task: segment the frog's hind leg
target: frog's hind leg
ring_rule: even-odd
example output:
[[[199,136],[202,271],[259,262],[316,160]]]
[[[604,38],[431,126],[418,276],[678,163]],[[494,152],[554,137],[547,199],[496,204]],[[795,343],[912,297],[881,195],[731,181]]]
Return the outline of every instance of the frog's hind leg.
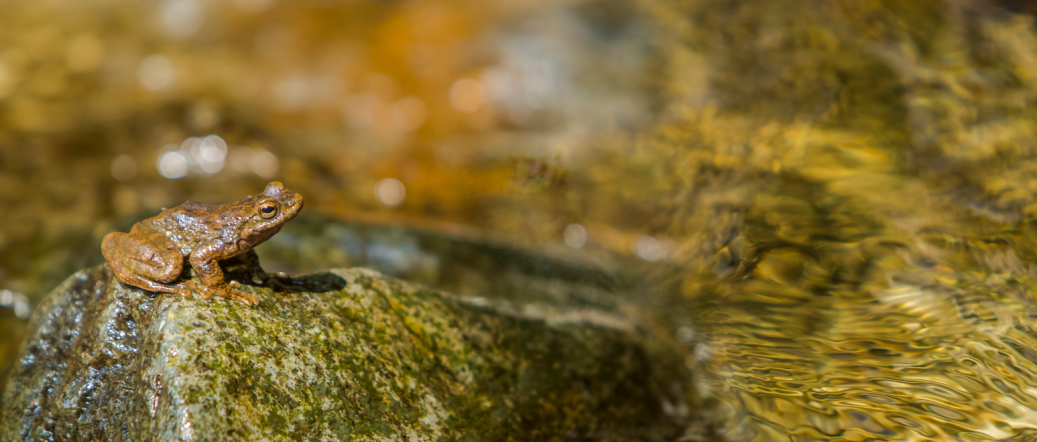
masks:
[[[190,296],[190,291],[180,285],[167,285],[179,276],[183,268],[183,258],[179,251],[171,241],[161,243],[157,245],[134,236],[119,232],[114,232],[105,236],[102,243],[102,252],[112,272],[121,283],[153,291],[179,294],[183,296]]]

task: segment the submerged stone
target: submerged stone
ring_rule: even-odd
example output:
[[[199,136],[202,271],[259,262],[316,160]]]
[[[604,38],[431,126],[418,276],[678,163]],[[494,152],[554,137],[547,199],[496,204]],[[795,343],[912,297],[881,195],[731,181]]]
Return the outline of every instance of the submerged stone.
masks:
[[[291,292],[276,292],[266,287],[240,286],[262,298],[257,308],[229,300],[161,296],[117,283],[105,266],[80,271],[55,290],[37,310],[0,405],[0,440],[408,440],[671,440],[679,435],[694,407],[679,353],[622,319],[602,313],[523,307],[437,292],[362,269],[337,270],[298,278],[305,286]]]

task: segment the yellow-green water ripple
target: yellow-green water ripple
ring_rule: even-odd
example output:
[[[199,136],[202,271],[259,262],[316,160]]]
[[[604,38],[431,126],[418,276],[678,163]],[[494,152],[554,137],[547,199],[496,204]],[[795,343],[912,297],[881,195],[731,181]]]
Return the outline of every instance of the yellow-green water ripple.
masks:
[[[800,329],[781,324],[790,314],[783,302],[766,303],[768,296],[755,297],[755,303],[721,307],[710,315],[714,327],[698,352],[708,373],[707,393],[721,398],[727,418],[721,432],[731,441],[782,440],[1001,440],[1020,437],[1037,430],[1037,324],[1033,321],[1037,308],[1018,292],[999,292],[997,287],[953,291],[934,287],[899,285],[865,295],[835,294],[821,310],[828,328],[802,335]]]

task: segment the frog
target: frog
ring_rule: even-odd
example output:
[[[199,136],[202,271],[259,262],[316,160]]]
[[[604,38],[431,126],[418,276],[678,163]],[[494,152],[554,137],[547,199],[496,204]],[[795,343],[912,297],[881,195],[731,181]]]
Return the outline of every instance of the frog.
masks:
[[[289,277],[283,273],[270,274],[263,271],[253,248],[278,233],[286,223],[297,216],[303,207],[303,197],[299,193],[288,191],[282,183],[274,181],[268,184],[262,194],[248,196],[241,200],[215,206],[190,200],[177,207],[162,210],[160,214],[136,223],[128,233],[114,232],[107,234],[102,241],[102,252],[108,267],[120,283],[151,291],[178,294],[188,298],[194,293],[207,300],[214,295],[256,306],[259,302],[258,297],[241,291],[236,281],[226,282],[219,262],[233,258],[244,262],[254,279],[264,284]],[[197,280],[177,282],[188,264]]]

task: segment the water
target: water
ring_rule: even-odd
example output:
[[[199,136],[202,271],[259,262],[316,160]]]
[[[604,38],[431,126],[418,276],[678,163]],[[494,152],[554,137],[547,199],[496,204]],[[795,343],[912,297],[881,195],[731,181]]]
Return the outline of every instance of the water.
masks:
[[[723,399],[730,427],[724,429],[729,440],[771,440],[788,436],[801,440],[814,440],[825,437],[844,437],[850,440],[1002,440],[1036,429],[1037,332],[1031,324],[1035,311],[1030,301],[1022,302],[1011,293],[992,293],[976,296],[943,290],[898,286],[869,297],[836,296],[823,311],[827,331],[804,336],[785,328],[782,323],[745,312],[725,311],[726,320],[718,321],[702,362],[711,375],[704,388]],[[782,306],[762,301],[758,308],[780,310]]]

